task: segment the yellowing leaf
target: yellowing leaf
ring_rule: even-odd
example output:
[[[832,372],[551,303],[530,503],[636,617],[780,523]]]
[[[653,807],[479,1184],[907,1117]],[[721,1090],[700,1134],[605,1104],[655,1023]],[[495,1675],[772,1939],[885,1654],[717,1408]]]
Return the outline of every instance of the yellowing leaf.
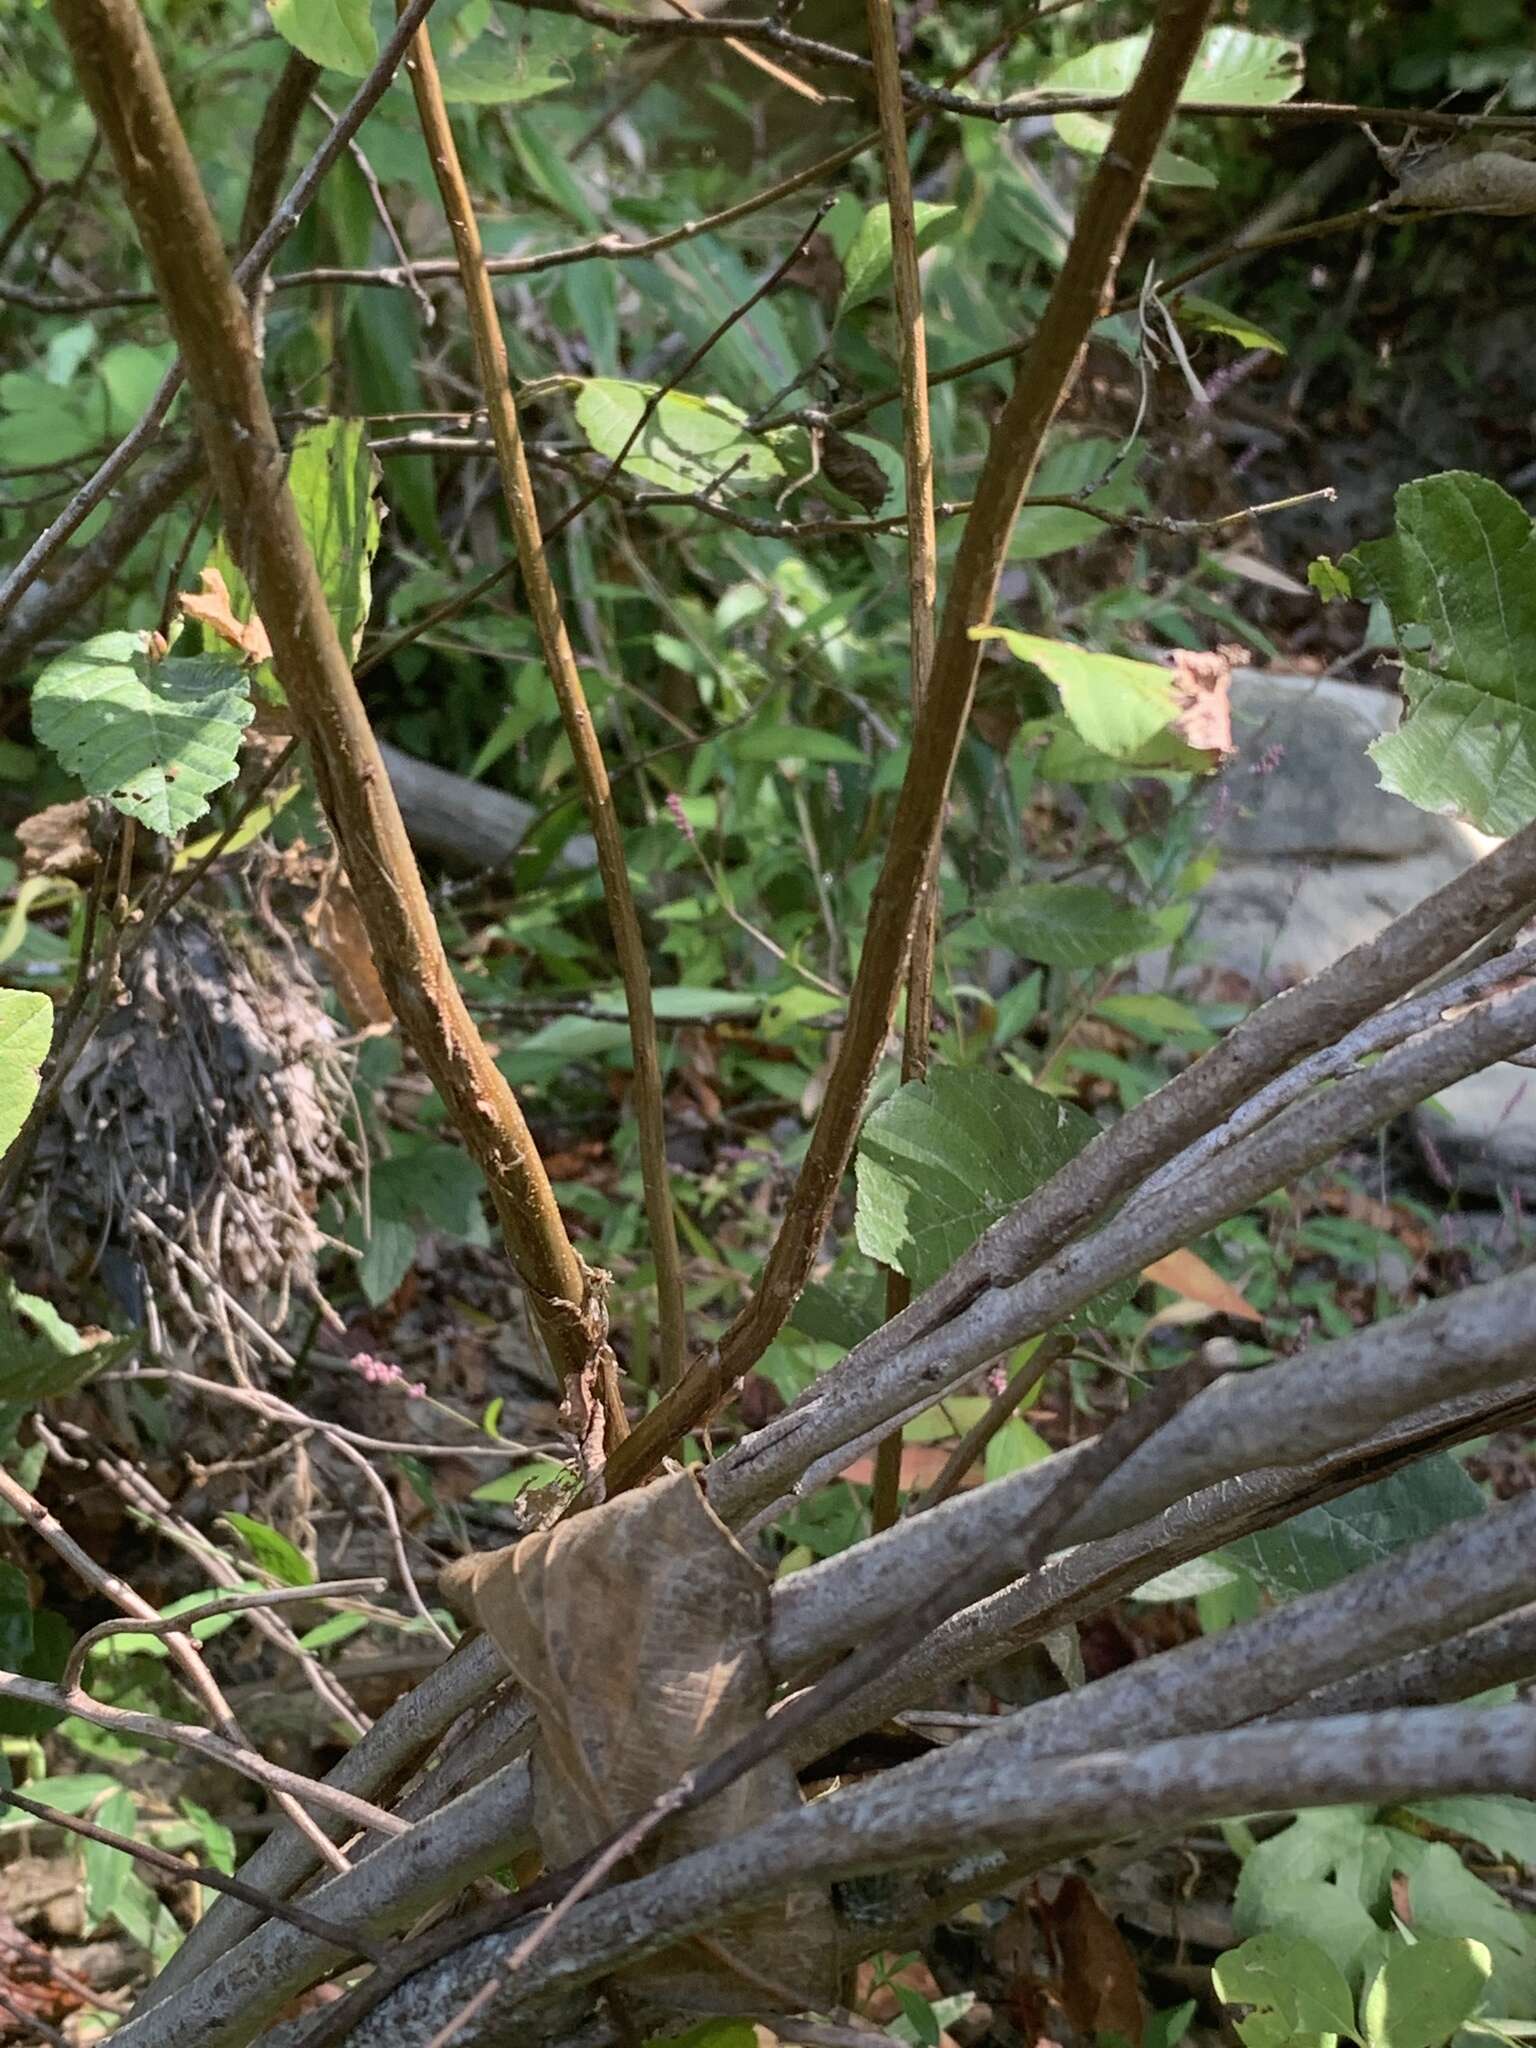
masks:
[[[1198,1255],[1186,1249],[1174,1252],[1144,1268],[1142,1276],[1218,1313],[1253,1323],[1261,1323],[1263,1318],[1234,1286],[1219,1275]]]

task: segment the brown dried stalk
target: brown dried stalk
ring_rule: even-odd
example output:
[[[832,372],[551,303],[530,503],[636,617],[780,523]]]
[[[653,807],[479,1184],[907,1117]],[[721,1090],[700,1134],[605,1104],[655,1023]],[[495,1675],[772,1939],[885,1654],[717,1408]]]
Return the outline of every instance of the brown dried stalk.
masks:
[[[605,1346],[606,1315],[594,1279],[569,1242],[551,1187],[520,1109],[464,1005],[436,928],[388,778],[286,486],[283,457],[266,399],[249,320],[142,18],[131,0],[57,0],[56,13],[84,93],[108,142],[191,387],[197,423],[235,554],[267,626],[296,727],[310,746],[318,789],[347,866],[392,1008],[488,1180],[506,1242],[566,1383],[590,1377]]]
[[[1150,164],[1173,112],[1210,11],[1210,0],[1171,0],[1160,14],[1137,80],[1121,106],[1111,138],[1083,203],[1068,255],[992,437],[959,548],[938,634],[929,685],[873,897],[841,1047],[796,1188],[758,1289],[711,1355],[696,1362],[682,1384],[643,1420],[621,1452],[609,1485],[633,1484],[763,1354],[805,1284],[840,1186],[867,1092],[883,1049],[979,668],[980,649],[971,632],[989,618],[1008,539],[1048,431],[1075,377],[1092,326],[1107,303],[1124,243],[1138,211]]]
[[[914,718],[920,718],[933,658],[937,570],[937,548],[925,324],[899,50],[890,0],[865,0],[879,114],[882,158],[888,199],[902,400],[911,689]],[[929,1065],[936,930],[935,880],[941,833],[923,887],[908,962],[901,1074],[903,1082],[924,1078]],[[894,1524],[900,1507],[901,1431],[884,1439],[877,1450],[872,1501],[873,1528],[877,1532]],[[887,1275],[886,1314],[896,1315],[911,1302],[911,1283],[905,1275],[892,1269]]]
[[[426,26],[414,38],[405,64],[457,256],[482,393],[495,441],[497,464],[524,588],[584,796],[624,988],[634,1071],[634,1093],[647,1217],[656,1272],[661,1386],[666,1390],[681,1378],[685,1358],[686,1328],[680,1256],[669,1188],[661,1069],[646,953],[603,753],[594,727],[545,550],[512,388],[507,355],[470,190],[459,157]],[[604,1389],[613,1442],[628,1432],[610,1352]]]

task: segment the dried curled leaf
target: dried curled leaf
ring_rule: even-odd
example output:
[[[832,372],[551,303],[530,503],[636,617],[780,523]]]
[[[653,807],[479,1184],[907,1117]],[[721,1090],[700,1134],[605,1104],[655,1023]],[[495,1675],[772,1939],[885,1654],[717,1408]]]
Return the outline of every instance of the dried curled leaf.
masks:
[[[1225,647],[1203,652],[1180,649],[1172,650],[1174,694],[1180,706],[1172,727],[1188,746],[1224,757],[1234,752],[1230,697],[1231,675],[1234,651]]]
[[[272,647],[264,625],[254,613],[246,620],[239,619],[223,575],[217,567],[208,564],[201,572],[199,593],[181,592],[178,601],[181,613],[203,625],[254,663],[272,659]]]
[[[533,1757],[536,1824],[546,1861],[557,1867],[584,1855],[696,1768],[762,1724],[772,1695],[764,1645],[769,1611],[767,1580],[710,1509],[692,1474],[682,1473],[615,1499],[505,1550],[457,1561],[441,1577],[444,1596],[470,1610],[493,1637],[535,1708],[539,1727]],[[837,1982],[834,1925],[826,1897],[806,1891],[747,1912],[716,1931],[713,1957],[686,1946],[668,1951],[624,1977],[664,2021],[732,1996],[732,1979],[720,1970],[719,1950],[739,1959],[750,1975],[736,1980],[742,2009],[762,2009],[762,1979],[788,1984],[810,2006],[832,1997]],[[646,1869],[738,1834],[799,1804],[799,1787],[786,1757],[768,1758],[712,1801],[667,1823],[634,1860]]]

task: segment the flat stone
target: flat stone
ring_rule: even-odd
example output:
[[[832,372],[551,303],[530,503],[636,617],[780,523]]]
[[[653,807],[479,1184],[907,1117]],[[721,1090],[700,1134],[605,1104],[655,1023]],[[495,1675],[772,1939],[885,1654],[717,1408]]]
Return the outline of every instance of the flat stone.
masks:
[[[1231,699],[1237,755],[1222,772],[1217,797],[1218,837],[1230,853],[1247,857],[1338,856],[1383,861],[1421,852],[1434,846],[1440,821],[1382,787],[1367,748],[1384,733],[1397,729],[1400,701],[1390,692],[1352,683],[1239,669],[1233,674]]]
[[[1212,800],[1212,822],[1223,865],[1202,891],[1195,943],[1205,963],[1239,975],[1260,999],[1322,970],[1472,865],[1498,842],[1454,820],[1425,813],[1380,788],[1365,748],[1397,723],[1396,699],[1362,686],[1242,671],[1234,675],[1233,710],[1239,752]],[[1414,1113],[1412,1123],[1430,1173],[1448,1187],[1485,1198],[1515,1191],[1536,1200],[1536,1070],[1502,1064],[1463,1081]]]

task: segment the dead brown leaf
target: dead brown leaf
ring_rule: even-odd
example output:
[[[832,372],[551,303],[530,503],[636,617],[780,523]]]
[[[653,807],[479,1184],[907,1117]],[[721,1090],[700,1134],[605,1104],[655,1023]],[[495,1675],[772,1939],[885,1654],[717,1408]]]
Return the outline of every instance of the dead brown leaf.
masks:
[[[182,592],[177,600],[182,614],[205,626],[253,663],[271,660],[272,647],[264,625],[255,614],[243,622],[235,615],[231,597],[221,572],[215,567],[205,566],[200,574],[201,590],[196,593]]]
[[[98,857],[89,837],[89,806],[86,798],[50,806],[22,821],[15,829],[21,849],[20,878],[53,877],[88,882],[95,871]]]
[[[949,1451],[943,1445],[925,1444],[905,1444],[902,1449],[900,1482],[903,1489],[928,1487],[938,1478],[948,1461]],[[873,1484],[875,1461],[872,1455],[858,1457],[838,1476],[856,1484]],[[982,1473],[979,1461],[960,1483],[967,1487],[981,1482]]]
[[[1224,648],[1203,652],[1178,649],[1172,652],[1174,692],[1180,707],[1172,727],[1190,747],[1225,757],[1234,751],[1230,699],[1232,651]]]
[[[624,1494],[498,1553],[459,1560],[441,1575],[444,1597],[471,1609],[498,1645],[538,1716],[533,1768],[536,1832],[551,1867],[576,1861],[696,1767],[763,1723],[773,1691],[763,1645],[769,1613],[767,1579],[711,1511],[693,1475],[684,1472]],[[624,1973],[624,1987],[665,2016],[701,1997],[715,2011],[762,2009],[762,1979],[791,1984],[812,2006],[835,1995],[835,1933],[827,1897],[808,1890],[742,1915],[720,1932],[717,1945],[741,1959],[745,1975],[739,1983],[690,1944]],[[698,1810],[677,1816],[635,1856],[641,1869],[726,1839],[799,1804],[800,1791],[787,1757],[769,1758]]]
[[[319,893],[302,914],[315,947],[326,964],[333,987],[350,1022],[360,1030],[378,1031],[393,1028],[393,1012],[376,967],[364,920],[344,870],[335,865],[322,880]]]
[[[1226,1281],[1195,1253],[1184,1248],[1158,1260],[1143,1269],[1144,1277],[1216,1312],[1253,1323],[1262,1323],[1263,1317],[1230,1282]]]
[[[1068,1875],[1052,1901],[1039,1900],[1039,1921],[1055,1956],[1058,1972],[1058,1992],[1062,2009],[1073,2025],[1091,2036],[1112,2031],[1120,2034],[1134,2048],[1140,2048],[1147,2015],[1135,1961],[1116,1925],[1083,1879]]]

